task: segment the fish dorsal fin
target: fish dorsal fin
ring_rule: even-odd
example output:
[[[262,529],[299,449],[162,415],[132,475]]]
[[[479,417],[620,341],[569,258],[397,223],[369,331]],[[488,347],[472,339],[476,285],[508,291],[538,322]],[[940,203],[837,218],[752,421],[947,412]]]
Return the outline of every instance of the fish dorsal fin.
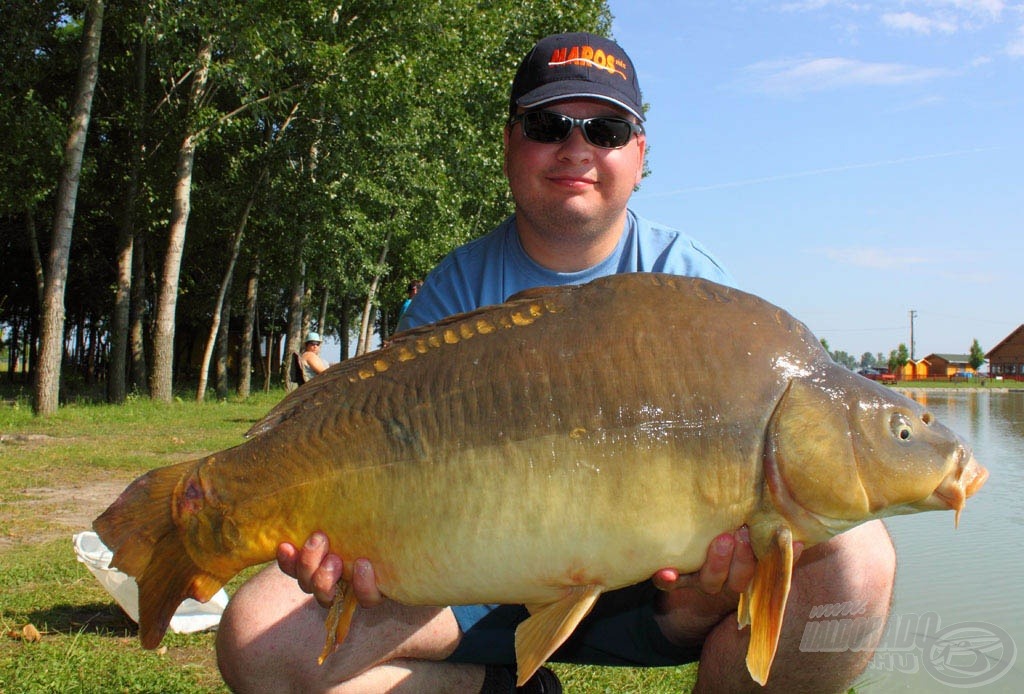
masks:
[[[522,290],[508,297],[507,302],[511,302],[521,300],[533,300],[553,294],[566,291],[565,287],[551,286],[541,286]]]
[[[792,533],[788,527],[780,526],[776,530],[768,547],[766,555],[759,558],[752,582],[740,603],[739,613],[740,625],[750,624],[750,639],[746,659],[748,670],[754,681],[763,686],[767,680],[778,645],[786,603],[790,589],[793,565],[793,544]]]
[[[339,581],[336,594],[329,609],[326,621],[326,637],[324,647],[318,659],[318,663],[322,665],[324,661],[338,645],[342,644],[347,636],[357,602],[354,590],[350,589],[350,585],[344,581]]]
[[[604,588],[598,585],[573,586],[561,600],[544,605],[534,605],[530,606],[531,616],[518,626],[515,633],[515,647],[518,670],[517,686],[522,686],[551,655],[572,633],[580,622],[589,612]]]

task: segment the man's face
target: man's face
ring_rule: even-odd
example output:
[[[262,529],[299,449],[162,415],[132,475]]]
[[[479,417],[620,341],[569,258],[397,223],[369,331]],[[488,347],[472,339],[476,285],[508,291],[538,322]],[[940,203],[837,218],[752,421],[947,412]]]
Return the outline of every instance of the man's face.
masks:
[[[516,206],[518,218],[541,233],[546,229],[564,233],[595,234],[624,219],[625,207],[634,188],[641,181],[646,141],[643,135],[634,136],[621,149],[605,149],[588,143],[579,128],[574,128],[567,140],[557,143],[540,143],[529,139],[522,133],[522,123],[504,130],[505,155],[504,168]],[[604,102],[585,100],[570,100],[546,106],[545,110],[577,118],[608,116],[636,120],[624,111]]]

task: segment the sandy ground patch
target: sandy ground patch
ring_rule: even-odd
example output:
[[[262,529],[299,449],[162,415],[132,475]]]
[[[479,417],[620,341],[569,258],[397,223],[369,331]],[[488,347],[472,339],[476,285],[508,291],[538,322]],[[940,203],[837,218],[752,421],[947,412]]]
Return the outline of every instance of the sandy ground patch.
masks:
[[[13,522],[10,536],[0,536],[0,554],[20,543],[35,543],[48,541],[57,538],[66,538],[70,545],[71,537],[76,532],[91,529],[92,520],[110,505],[133,479],[129,475],[121,479],[114,478],[80,481],[65,487],[38,487],[19,490],[17,497],[5,504],[5,516]],[[20,518],[29,522],[19,522]]]

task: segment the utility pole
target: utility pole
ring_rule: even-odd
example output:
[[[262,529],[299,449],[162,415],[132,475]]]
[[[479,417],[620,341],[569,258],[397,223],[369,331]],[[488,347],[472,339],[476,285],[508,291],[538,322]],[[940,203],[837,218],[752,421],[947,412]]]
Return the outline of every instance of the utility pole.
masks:
[[[910,357],[911,361],[915,360],[914,319],[916,318],[917,312],[916,310],[909,310],[910,322]]]

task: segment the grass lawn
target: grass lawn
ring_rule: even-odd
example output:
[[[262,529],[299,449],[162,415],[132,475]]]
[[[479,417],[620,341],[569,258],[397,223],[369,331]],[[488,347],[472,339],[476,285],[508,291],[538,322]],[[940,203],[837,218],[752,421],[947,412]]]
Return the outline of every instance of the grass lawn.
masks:
[[[243,433],[284,395],[280,390],[238,401],[194,403],[187,395],[171,404],[159,404],[140,397],[120,406],[84,403],[65,405],[52,418],[34,418],[23,390],[0,392],[0,619],[0,694],[19,692],[227,692],[215,667],[212,634],[167,635],[158,651],[143,651],[138,642],[135,627],[73,554],[71,535],[89,528],[92,521],[132,479],[148,469],[194,458],[241,442]],[[568,693],[688,692],[696,668],[636,669],[555,665]],[[42,635],[38,641],[22,637],[29,623]],[[241,579],[237,578],[228,585],[229,594]]]

